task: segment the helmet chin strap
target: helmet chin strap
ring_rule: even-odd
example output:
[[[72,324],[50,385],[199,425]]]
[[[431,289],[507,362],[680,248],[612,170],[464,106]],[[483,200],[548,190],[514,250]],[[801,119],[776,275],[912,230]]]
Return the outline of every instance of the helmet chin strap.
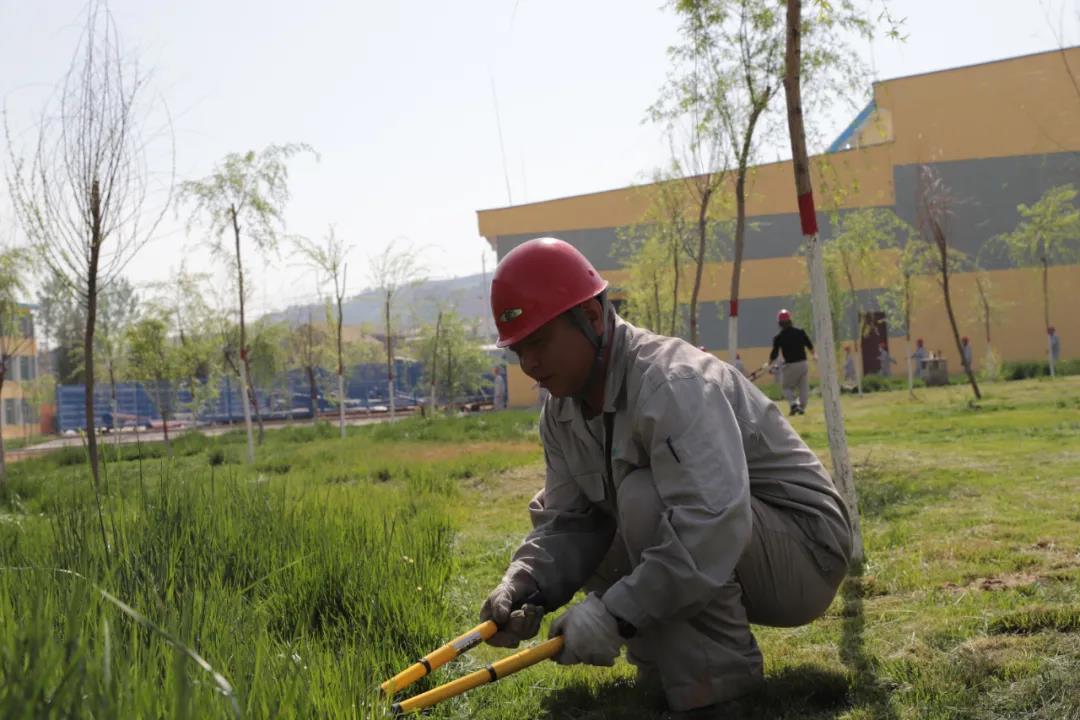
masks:
[[[599,382],[604,383],[603,370],[605,352],[610,342],[609,324],[613,315],[613,309],[608,299],[606,289],[596,297],[601,301],[604,332],[598,335],[593,327],[586,314],[579,305],[568,311],[572,321],[591,343],[594,349],[593,361],[587,377],[583,385],[571,396],[582,401],[586,401]]]

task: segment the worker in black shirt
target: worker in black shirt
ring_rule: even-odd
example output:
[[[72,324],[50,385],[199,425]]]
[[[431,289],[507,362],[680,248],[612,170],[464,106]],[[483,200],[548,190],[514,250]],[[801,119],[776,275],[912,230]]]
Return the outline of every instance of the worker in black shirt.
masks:
[[[782,384],[784,394],[790,405],[790,415],[804,414],[808,398],[808,374],[806,349],[814,350],[812,342],[804,330],[793,326],[790,313],[787,309],[783,309],[778,313],[777,320],[781,328],[780,332],[774,337],[772,350],[769,357],[770,363],[774,363],[781,352],[784,360]],[[798,400],[794,399],[796,387],[799,393]]]

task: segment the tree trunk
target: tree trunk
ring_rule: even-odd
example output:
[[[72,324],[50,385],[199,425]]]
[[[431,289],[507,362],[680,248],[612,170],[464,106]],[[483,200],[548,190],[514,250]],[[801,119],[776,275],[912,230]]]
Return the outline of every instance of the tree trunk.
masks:
[[[699,346],[698,319],[698,301],[702,280],[707,242],[708,221],[707,216],[711,193],[711,189],[707,188],[701,193],[698,218],[698,251],[696,261],[695,277],[690,304],[690,343],[695,346]]]
[[[345,393],[343,351],[343,311],[342,307],[344,288],[343,286],[340,293],[336,295],[337,307],[337,328],[336,335],[337,357],[337,371],[339,406],[339,423],[340,437],[344,440],[346,436],[345,415]]]
[[[5,449],[3,435],[4,426],[2,393],[5,380],[6,370],[3,356],[0,356],[0,494],[6,489],[6,466]]]
[[[248,398],[254,413],[255,422],[258,429],[257,444],[261,447],[265,438],[265,431],[264,420],[261,414],[261,409],[258,400],[256,390],[251,379],[252,375],[249,366],[246,373],[249,380],[248,387]]]
[[[749,169],[749,158],[754,131],[759,117],[766,107],[758,103],[749,118],[742,145],[739,151],[739,163],[735,186],[736,206],[736,218],[731,286],[729,298],[728,349],[729,353],[729,362],[734,365],[738,351],[738,308],[742,262],[744,250],[746,226],[746,180]],[[752,87],[747,89],[753,95]]]
[[[305,369],[308,376],[309,384],[310,405],[313,423],[317,422],[318,418],[318,393],[316,377],[313,365],[307,365]]]
[[[849,264],[845,260],[844,265],[845,275],[848,283],[852,306],[855,314],[853,321],[853,344],[856,357],[855,367],[856,373],[857,390],[859,397],[863,395],[862,379],[863,375],[863,356],[862,349],[863,327],[863,314],[862,309],[858,302],[854,281]]]
[[[852,529],[852,563],[861,564],[865,556],[863,545],[857,497],[848,451],[835,364],[835,348],[824,264],[818,239],[801,103],[800,74],[801,54],[800,41],[801,0],[788,0],[786,26],[787,35],[784,83],[788,122],[793,156],[792,160],[803,234],[807,243],[815,332],[820,349],[819,358],[824,410],[835,481],[847,507]]]
[[[116,389],[115,370],[114,362],[110,361],[108,364],[108,370],[110,382],[111,409],[112,413],[113,429],[115,433],[114,445],[118,447],[120,443],[119,429],[117,428],[118,416],[118,405]],[[137,421],[137,408],[136,410],[136,423]]]
[[[1052,346],[1052,339],[1049,333],[1050,321],[1048,278],[1048,261],[1045,255],[1041,257],[1042,267],[1042,285],[1044,304],[1044,326],[1047,331],[1047,343],[1049,373],[1051,377],[1055,377],[1055,370]]]
[[[654,316],[650,320],[650,328],[658,334],[662,334],[662,311],[660,297],[660,278],[656,272],[654,272],[652,281],[653,287],[653,313],[649,313]]]
[[[345,413],[345,387],[343,374],[340,371],[337,376],[339,403],[339,421],[340,437],[344,440],[346,436]]]
[[[736,221],[733,260],[731,283],[729,298],[728,336],[727,340],[729,363],[735,365],[738,352],[738,308],[742,258],[744,248],[746,212],[745,189],[745,178],[746,170],[743,160],[740,160],[740,166],[735,188],[736,200]]]
[[[909,397],[914,399],[915,397],[913,386],[914,374],[914,367],[912,361],[912,353],[910,345],[911,339],[910,328],[911,330],[911,306],[910,277],[905,276],[904,297],[904,312],[905,316],[904,323],[906,332],[905,335],[905,353],[907,357],[908,385]]]
[[[957,349],[960,355],[962,364],[976,399],[981,399],[981,394],[974,374],[966,358],[960,336],[951,301],[950,282],[950,273],[948,267],[948,254],[944,232],[934,221],[935,231],[937,235],[941,261],[942,285],[946,308]]]
[[[385,304],[386,348],[387,356],[388,382],[388,397],[389,417],[394,420],[396,407],[396,396],[394,378],[393,350],[391,336],[391,293],[387,292]]]
[[[85,406],[87,449],[95,492],[95,498],[103,549],[107,559],[111,554],[106,534],[100,492],[100,471],[94,407],[94,358],[93,347],[96,322],[99,266],[101,247],[104,241],[102,234],[102,199],[100,193],[99,181],[95,177],[92,181],[90,195],[91,229],[90,257],[87,272],[87,311],[84,338],[84,352]]]
[[[164,442],[167,450],[171,452],[171,447],[168,424],[168,411],[166,407],[166,402],[162,387],[165,381],[162,377],[156,380],[157,390],[157,399],[162,418],[163,436]]]
[[[99,484],[99,463],[94,410],[94,366],[93,351],[94,333],[97,307],[97,289],[96,285],[97,263],[97,249],[92,251],[92,262],[93,268],[89,273],[87,312],[84,340],[84,394],[87,447],[93,481],[96,488]]]
[[[94,402],[94,336],[95,332],[98,294],[98,275],[101,246],[104,241],[102,234],[102,201],[98,179],[94,178],[91,185],[90,201],[91,223],[91,244],[87,275],[87,311],[84,338],[85,411],[87,444],[93,482],[96,490],[100,482],[98,448],[95,423]],[[107,553],[107,545],[104,535],[104,527],[102,522],[102,538]]]
[[[679,293],[680,276],[679,247],[679,238],[675,237],[672,242],[673,285],[673,304],[672,309],[670,331],[669,335],[674,337],[677,333],[678,327]]]
[[[451,411],[453,410],[454,398],[454,387],[452,357],[452,346],[448,347],[447,364],[447,399],[448,405]]]
[[[240,394],[244,417],[247,443],[247,460],[249,464],[254,463],[254,443],[251,413],[247,396],[249,385],[249,372],[246,345],[246,332],[244,308],[244,280],[240,239],[240,230],[235,206],[231,206],[230,210],[232,223],[234,231],[238,284],[239,304],[240,360],[239,366],[241,383],[241,390]]]
[[[440,337],[442,310],[438,312],[433,341],[431,364],[430,391],[430,397],[429,404],[433,416],[436,409],[437,398],[436,394],[437,382],[437,368],[438,346]]]
[[[909,397],[914,398],[913,379],[914,381],[914,367],[912,362],[910,342],[910,335],[905,335],[905,352],[906,360]]]

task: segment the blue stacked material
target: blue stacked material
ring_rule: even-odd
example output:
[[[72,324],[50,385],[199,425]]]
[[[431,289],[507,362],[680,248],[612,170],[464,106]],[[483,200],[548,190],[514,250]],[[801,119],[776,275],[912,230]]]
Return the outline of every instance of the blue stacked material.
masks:
[[[160,424],[163,406],[170,418],[183,417],[199,423],[235,423],[244,420],[238,379],[224,376],[214,393],[198,393],[205,398],[196,406],[190,388],[176,383],[118,383],[114,401],[112,385],[98,383],[94,392],[95,426],[103,430]],[[263,419],[308,418],[312,417],[311,383],[307,373],[297,369],[284,374],[270,385],[256,388],[256,399]],[[346,409],[376,409],[388,405],[385,363],[368,363],[347,369],[345,399]],[[56,430],[61,433],[85,429],[85,390],[83,384],[56,386]],[[420,363],[399,359],[395,363],[395,402],[398,409],[416,405],[423,369]],[[320,369],[315,372],[315,412],[329,412],[337,407],[337,380],[332,373]]]

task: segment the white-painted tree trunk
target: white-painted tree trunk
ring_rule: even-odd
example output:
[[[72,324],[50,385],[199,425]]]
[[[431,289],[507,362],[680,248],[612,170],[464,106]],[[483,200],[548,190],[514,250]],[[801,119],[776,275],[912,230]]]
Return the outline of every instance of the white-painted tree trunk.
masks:
[[[339,373],[337,377],[338,381],[339,416],[340,436],[343,440],[346,436],[345,417],[345,396],[343,375]]]
[[[388,380],[389,412],[389,416],[391,419],[395,419],[396,405],[396,395],[394,387],[393,379]]]
[[[905,338],[905,353],[907,369],[907,373],[909,396],[914,397],[913,385],[914,375],[914,367],[912,361],[912,356],[909,339]]]
[[[250,399],[248,393],[249,384],[247,375],[245,358],[241,357],[239,368],[241,380],[241,388],[240,397],[244,416],[247,444],[247,460],[249,464],[254,464],[254,443],[252,421],[250,405]]]
[[[833,472],[834,481],[847,507],[852,529],[852,563],[860,563],[865,559],[857,497],[846,439],[846,434],[840,401],[840,390],[837,372],[832,320],[830,315],[824,263],[818,238],[815,234],[808,241],[807,261],[810,278],[815,337],[819,347],[818,362],[821,381],[822,397]]]
[[[1053,337],[1047,332],[1048,344],[1048,361],[1049,373],[1051,377],[1055,377],[1055,369],[1053,353]]]
[[[728,362],[732,365],[735,365],[738,352],[738,315],[729,316],[728,331],[728,344],[729,358]]]
[[[863,388],[862,384],[863,378],[863,367],[864,359],[861,344],[861,335],[862,331],[860,322],[859,338],[853,342],[856,357],[855,366],[856,381],[857,387],[857,392],[860,397],[863,395]]]
[[[852,532],[851,562],[860,566],[865,558],[857,496],[850,462],[840,401],[840,390],[836,367],[835,345],[824,262],[818,238],[801,98],[800,78],[801,60],[801,0],[788,0],[786,18],[786,45],[784,87],[797,199],[807,252],[815,335],[819,346],[819,368],[821,376],[822,398],[833,470],[833,478],[847,508]]]

